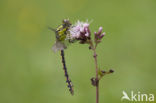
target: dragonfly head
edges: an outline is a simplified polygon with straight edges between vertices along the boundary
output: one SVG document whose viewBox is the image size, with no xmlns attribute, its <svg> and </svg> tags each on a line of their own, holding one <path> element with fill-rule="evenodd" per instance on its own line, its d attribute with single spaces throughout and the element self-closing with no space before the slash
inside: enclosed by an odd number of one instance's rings
<svg viewBox="0 0 156 103">
<path fill-rule="evenodd" d="M 70 19 L 65 19 L 61 22 L 63 23 L 63 27 L 70 27 L 72 25 L 69 20 Z"/>
</svg>

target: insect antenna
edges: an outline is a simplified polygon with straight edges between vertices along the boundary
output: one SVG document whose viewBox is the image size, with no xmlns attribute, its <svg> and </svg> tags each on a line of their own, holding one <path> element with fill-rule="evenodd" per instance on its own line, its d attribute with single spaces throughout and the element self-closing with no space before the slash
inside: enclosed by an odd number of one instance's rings
<svg viewBox="0 0 156 103">
<path fill-rule="evenodd" d="M 56 30 L 55 29 L 48 26 L 48 29 L 53 31 L 56 32 Z"/>
<path fill-rule="evenodd" d="M 68 74 L 66 65 L 65 61 L 64 50 L 61 50 L 61 54 L 63 67 L 66 79 L 66 82 L 70 92 L 73 96 L 74 93 L 73 86 Z"/>
</svg>

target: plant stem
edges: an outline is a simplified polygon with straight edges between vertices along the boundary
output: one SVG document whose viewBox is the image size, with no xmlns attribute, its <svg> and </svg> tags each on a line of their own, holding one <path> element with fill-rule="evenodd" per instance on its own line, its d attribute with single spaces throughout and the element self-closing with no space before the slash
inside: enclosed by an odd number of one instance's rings
<svg viewBox="0 0 156 103">
<path fill-rule="evenodd" d="M 95 48 L 93 50 L 94 54 L 93 55 L 95 63 L 96 75 L 96 103 L 99 103 L 99 84 L 98 71 L 97 58 L 97 56 Z"/>
<path fill-rule="evenodd" d="M 96 78 L 96 86 L 95 84 L 96 88 L 96 103 L 99 103 L 99 83 L 98 72 L 98 68 L 97 59 L 96 48 L 97 44 L 96 43 L 94 47 L 92 40 L 91 42 L 90 40 L 90 45 L 93 51 L 93 55 L 95 64 L 96 76 L 95 80 Z"/>
</svg>

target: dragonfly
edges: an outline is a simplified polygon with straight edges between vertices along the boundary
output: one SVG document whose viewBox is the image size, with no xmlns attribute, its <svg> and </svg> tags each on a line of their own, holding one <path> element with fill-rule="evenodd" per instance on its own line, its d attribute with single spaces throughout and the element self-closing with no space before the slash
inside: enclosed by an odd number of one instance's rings
<svg viewBox="0 0 156 103">
<path fill-rule="evenodd" d="M 65 77 L 66 77 L 66 82 L 70 92 L 73 96 L 74 92 L 74 91 L 72 83 L 70 78 L 69 77 L 66 64 L 65 59 L 65 54 L 64 49 L 68 48 L 67 47 L 67 44 L 72 42 L 69 38 L 68 40 L 66 39 L 69 34 L 69 31 L 68 31 L 72 24 L 70 23 L 69 19 L 65 19 L 61 22 L 63 23 L 55 29 L 54 29 L 50 27 L 48 28 L 51 30 L 55 32 L 56 41 L 52 48 L 53 51 L 55 52 L 60 51 L 60 53 L 62 61 L 63 68 Z"/>
</svg>

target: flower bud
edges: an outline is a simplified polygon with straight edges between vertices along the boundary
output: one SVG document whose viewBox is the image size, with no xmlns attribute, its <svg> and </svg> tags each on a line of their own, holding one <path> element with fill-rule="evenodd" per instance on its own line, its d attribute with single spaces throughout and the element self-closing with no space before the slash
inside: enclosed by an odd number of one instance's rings
<svg viewBox="0 0 156 103">
<path fill-rule="evenodd" d="M 100 35 L 103 29 L 102 27 L 99 27 L 98 33 L 96 34 Z"/>
<path fill-rule="evenodd" d="M 99 39 L 102 39 L 105 35 L 106 33 L 105 32 L 103 33 L 99 36 Z"/>
</svg>

